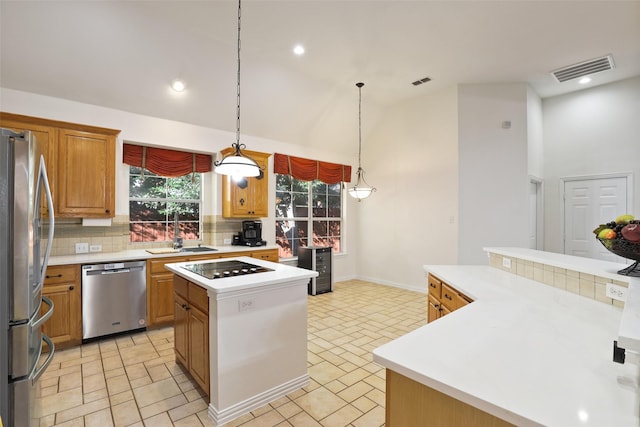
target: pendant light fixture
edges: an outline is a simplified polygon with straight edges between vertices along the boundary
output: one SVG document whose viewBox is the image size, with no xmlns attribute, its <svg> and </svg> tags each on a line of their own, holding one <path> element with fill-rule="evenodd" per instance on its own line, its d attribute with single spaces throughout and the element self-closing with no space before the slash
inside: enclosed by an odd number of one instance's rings
<svg viewBox="0 0 640 427">
<path fill-rule="evenodd" d="M 356 174 L 358 178 L 354 187 L 348 189 L 349 195 L 359 200 L 358 202 L 370 196 L 376 189 L 368 184 L 364 178 L 364 171 L 361 166 L 361 95 L 361 90 L 365 83 L 360 82 L 355 84 L 357 85 L 359 92 L 359 108 L 358 112 L 359 116 L 359 123 L 358 128 L 359 132 L 358 137 L 359 143 L 359 147 L 358 168 Z"/>
<path fill-rule="evenodd" d="M 254 177 L 262 175 L 262 170 L 256 161 L 241 151 L 247 146 L 240 143 L 240 54 L 241 42 L 240 38 L 241 24 L 241 0 L 238 0 L 237 53 L 237 101 L 236 142 L 231 145 L 235 150 L 234 154 L 229 154 L 225 156 L 219 161 L 214 162 L 216 174 L 230 175 L 237 178 L 242 177 Z"/>
</svg>

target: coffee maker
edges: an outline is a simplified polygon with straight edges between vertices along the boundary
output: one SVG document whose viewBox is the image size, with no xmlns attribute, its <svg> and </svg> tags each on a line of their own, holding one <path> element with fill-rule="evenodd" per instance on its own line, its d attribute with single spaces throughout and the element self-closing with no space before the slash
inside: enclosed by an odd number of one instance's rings
<svg viewBox="0 0 640 427">
<path fill-rule="evenodd" d="M 242 231 L 233 236 L 233 245 L 248 246 L 253 247 L 258 246 L 262 246 L 266 245 L 266 241 L 262 240 L 262 225 L 261 221 L 246 220 L 242 222 Z"/>
</svg>

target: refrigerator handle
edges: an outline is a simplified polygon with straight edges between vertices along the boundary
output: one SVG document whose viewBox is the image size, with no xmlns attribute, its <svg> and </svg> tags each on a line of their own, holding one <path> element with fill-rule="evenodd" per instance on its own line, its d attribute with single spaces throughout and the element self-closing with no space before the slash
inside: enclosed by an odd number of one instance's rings
<svg viewBox="0 0 640 427">
<path fill-rule="evenodd" d="M 49 217 L 49 225 L 47 245 L 41 267 L 40 276 L 41 281 L 46 271 L 54 237 L 55 216 L 52 196 L 48 179 L 44 158 L 41 154 L 40 161 L 40 173 L 37 185 L 36 196 L 39 201 L 41 188 L 44 188 L 49 212 L 48 219 Z M 42 182 L 43 187 L 40 186 Z M 38 212 L 34 213 L 38 215 Z"/>
<path fill-rule="evenodd" d="M 42 296 L 42 302 L 43 302 L 49 306 L 49 308 L 46 313 L 45 313 L 38 319 L 32 324 L 32 329 L 38 329 L 44 322 L 50 318 L 53 313 L 54 309 L 54 304 L 48 297 Z"/>
<path fill-rule="evenodd" d="M 45 334 L 42 335 L 42 340 L 46 342 L 50 349 L 49 354 L 47 358 L 43 364 L 37 369 L 37 362 L 34 368 L 35 368 L 30 378 L 33 383 L 35 383 L 45 371 L 50 364 L 53 358 L 55 351 L 55 346 L 51 339 Z"/>
</svg>

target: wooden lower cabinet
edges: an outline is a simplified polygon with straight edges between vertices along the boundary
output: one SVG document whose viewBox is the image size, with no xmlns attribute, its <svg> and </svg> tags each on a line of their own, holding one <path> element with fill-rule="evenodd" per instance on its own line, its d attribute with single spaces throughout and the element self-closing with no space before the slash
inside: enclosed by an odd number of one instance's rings
<svg viewBox="0 0 640 427">
<path fill-rule="evenodd" d="M 429 273 L 428 278 L 427 320 L 429 323 L 460 308 L 474 301 L 473 300 L 437 277 Z"/>
<path fill-rule="evenodd" d="M 387 368 L 386 373 L 386 416 L 385 427 L 452 427 L 456 426 L 473 427 L 506 427 L 514 425 L 468 404 L 454 398 L 404 376 Z"/>
<path fill-rule="evenodd" d="M 184 367 L 208 396 L 210 393 L 209 348 L 209 320 L 208 297 L 205 289 L 179 276 L 174 276 L 174 307 L 175 311 L 174 332 L 174 341 L 176 361 Z"/>
<path fill-rule="evenodd" d="M 52 316 L 43 324 L 42 332 L 51 338 L 56 347 L 62 348 L 80 344 L 82 340 L 82 327 L 80 271 L 80 265 L 66 265 L 62 266 L 49 266 L 46 271 L 42 294 L 54 303 L 54 310 Z M 48 307 L 43 304 L 42 311 L 46 311 Z"/>
</svg>

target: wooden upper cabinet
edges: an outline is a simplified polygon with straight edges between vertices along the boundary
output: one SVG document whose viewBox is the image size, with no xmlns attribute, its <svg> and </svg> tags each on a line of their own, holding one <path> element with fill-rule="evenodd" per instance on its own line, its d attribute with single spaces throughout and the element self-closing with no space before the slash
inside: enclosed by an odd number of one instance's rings
<svg viewBox="0 0 640 427">
<path fill-rule="evenodd" d="M 120 131 L 116 130 L 15 114 L 0 111 L 0 125 L 17 130 L 31 130 L 35 135 L 42 154 L 44 155 L 53 198 L 56 217 L 97 218 L 115 217 L 115 154 L 116 138 Z M 41 203 L 44 215 L 46 215 L 46 203 Z"/>
<path fill-rule="evenodd" d="M 54 127 L 25 123 L 8 118 L 4 114 L 0 116 L 0 123 L 1 127 L 10 129 L 18 133 L 25 131 L 31 131 L 38 143 L 35 155 L 35 159 L 39 159 L 41 154 L 44 158 L 55 207 L 55 191 L 56 155 L 55 149 L 57 140 L 58 130 Z M 48 206 L 44 193 L 40 204 L 41 212 L 44 216 L 48 216 Z"/>
<path fill-rule="evenodd" d="M 115 136 L 63 129 L 59 133 L 57 189 L 57 204 L 59 216 L 84 217 L 114 217 L 115 210 Z"/>
<path fill-rule="evenodd" d="M 222 195 L 223 217 L 228 218 L 259 218 L 268 216 L 268 159 L 271 154 L 245 150 L 243 152 L 255 160 L 263 170 L 262 176 L 256 177 L 245 178 L 238 182 L 231 177 L 224 175 L 222 178 Z M 233 148 L 222 150 L 222 154 L 225 155 L 233 153 Z"/>
</svg>

